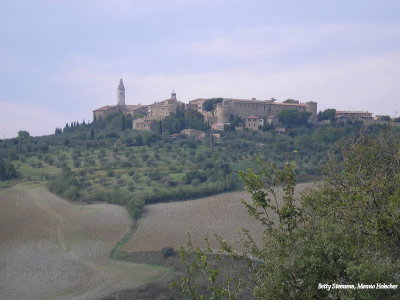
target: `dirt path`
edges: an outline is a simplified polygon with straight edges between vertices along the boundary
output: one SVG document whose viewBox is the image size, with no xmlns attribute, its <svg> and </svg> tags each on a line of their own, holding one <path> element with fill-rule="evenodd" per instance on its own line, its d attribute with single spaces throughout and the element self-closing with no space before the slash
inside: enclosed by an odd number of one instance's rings
<svg viewBox="0 0 400 300">
<path fill-rule="evenodd" d="M 241 237 L 239 233 L 240 229 L 244 228 L 249 230 L 256 241 L 261 242 L 264 228 L 250 216 L 240 199 L 250 201 L 250 195 L 246 192 L 233 192 L 189 201 L 165 203 L 150 205 L 146 206 L 138 228 L 133 237 L 123 248 L 123 250 L 130 251 L 159 251 L 166 246 L 178 247 L 184 245 L 188 242 L 188 231 L 191 235 L 194 245 L 204 245 L 204 238 L 209 237 L 212 248 L 219 248 L 219 245 L 212 236 L 216 233 L 229 242 L 239 241 Z M 298 184 L 296 191 L 299 192 L 311 185 L 310 183 Z M 238 251 L 243 248 L 237 246 Z"/>
<path fill-rule="evenodd" d="M 44 187 L 36 187 L 20 185 L 0 192 L 0 299 L 96 299 L 118 290 L 132 288 L 153 280 L 171 277 L 169 270 L 147 265 L 135 264 L 109 259 L 110 253 L 115 244 L 126 234 L 130 227 L 131 221 L 125 209 L 119 206 L 106 204 L 86 205 L 80 205 L 72 204 L 50 193 Z"/>
</svg>

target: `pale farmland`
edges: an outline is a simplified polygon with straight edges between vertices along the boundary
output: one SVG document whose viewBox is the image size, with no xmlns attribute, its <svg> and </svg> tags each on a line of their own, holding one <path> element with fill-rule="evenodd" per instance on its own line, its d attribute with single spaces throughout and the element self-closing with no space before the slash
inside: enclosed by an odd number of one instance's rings
<svg viewBox="0 0 400 300">
<path fill-rule="evenodd" d="M 193 243 L 197 246 L 204 246 L 204 237 L 210 238 L 211 247 L 218 248 L 218 242 L 213 238 L 214 234 L 218 234 L 226 240 L 230 242 L 238 241 L 241 237 L 240 232 L 241 228 L 249 229 L 253 237 L 258 243 L 262 242 L 264 228 L 259 223 L 249 216 L 241 200 L 250 201 L 250 195 L 246 192 L 232 192 L 190 201 L 163 203 L 146 206 L 138 227 L 132 238 L 123 248 L 126 251 L 158 251 L 167 246 L 177 247 L 184 245 L 188 242 L 188 232 L 190 232 Z M 299 184 L 296 189 L 297 194 L 312 184 Z M 237 249 L 242 249 L 237 244 Z"/>
<path fill-rule="evenodd" d="M 38 186 L 17 185 L 18 186 L 0 191 L 0 299 L 97 299 L 115 291 L 135 287 L 153 280 L 170 278 L 172 274 L 169 270 L 157 267 L 113 260 L 109 258 L 112 248 L 128 231 L 131 225 L 131 220 L 124 207 L 106 204 L 86 205 L 72 204 L 48 192 L 45 188 Z"/>
</svg>

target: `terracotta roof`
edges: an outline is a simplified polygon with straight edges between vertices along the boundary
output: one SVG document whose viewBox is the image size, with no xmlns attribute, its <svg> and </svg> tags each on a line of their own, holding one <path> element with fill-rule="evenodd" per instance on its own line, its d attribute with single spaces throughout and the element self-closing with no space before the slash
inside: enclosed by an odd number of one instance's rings
<svg viewBox="0 0 400 300">
<path fill-rule="evenodd" d="M 247 116 L 249 117 L 244 117 L 244 119 L 262 119 L 262 117 L 252 116 Z"/>
<path fill-rule="evenodd" d="M 263 104 L 265 103 L 275 105 L 294 106 L 305 106 L 305 104 L 303 103 L 287 103 L 277 102 L 273 102 L 270 100 L 262 100 L 244 99 L 225 98 L 224 97 L 224 101 L 240 102 L 253 103 Z"/>
<path fill-rule="evenodd" d="M 274 102 L 270 104 L 276 105 L 291 106 L 305 106 L 305 104 L 303 103 L 277 103 Z"/>
<path fill-rule="evenodd" d="M 148 105 L 126 105 L 126 108 L 129 109 L 133 110 L 136 109 L 141 108 L 148 107 Z"/>
<path fill-rule="evenodd" d="M 367 111 L 336 111 L 336 114 L 373 114 Z"/>
<path fill-rule="evenodd" d="M 229 98 L 223 98 L 223 100 L 238 102 L 252 102 L 252 103 L 256 102 L 260 103 L 261 102 L 269 102 L 269 100 L 259 100 L 245 99 Z"/>
<path fill-rule="evenodd" d="M 109 108 L 113 106 L 108 105 L 106 106 L 104 106 L 100 108 L 93 110 L 96 111 L 105 111 L 109 109 Z"/>
<path fill-rule="evenodd" d="M 152 123 L 158 121 L 153 119 L 147 119 L 141 118 L 139 119 L 133 120 L 134 123 Z"/>
<path fill-rule="evenodd" d="M 190 104 L 194 103 L 198 104 L 198 102 L 204 102 L 208 99 L 204 98 L 197 98 L 199 99 L 190 100 L 189 102 Z"/>
</svg>

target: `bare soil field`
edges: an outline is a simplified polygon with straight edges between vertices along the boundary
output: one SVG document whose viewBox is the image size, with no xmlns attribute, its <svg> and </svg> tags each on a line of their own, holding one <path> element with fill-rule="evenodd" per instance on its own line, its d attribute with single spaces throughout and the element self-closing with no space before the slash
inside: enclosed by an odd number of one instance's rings
<svg viewBox="0 0 400 300">
<path fill-rule="evenodd" d="M 119 206 L 107 204 L 85 205 L 72 204 L 48 192 L 45 188 L 38 186 L 29 186 L 21 184 L 11 188 L 0 191 L 0 299 L 97 299 L 105 296 L 115 291 L 136 287 L 154 280 L 163 279 L 170 279 L 172 275 L 169 269 L 160 267 L 113 260 L 109 258 L 112 248 L 128 231 L 131 225 L 131 220 L 124 208 Z"/>
<path fill-rule="evenodd" d="M 213 238 L 214 234 L 218 234 L 226 240 L 230 242 L 239 241 L 241 237 L 240 233 L 241 227 L 249 230 L 253 237 L 258 243 L 262 242 L 264 228 L 249 215 L 241 200 L 251 201 L 251 196 L 246 192 L 232 192 L 203 198 L 196 200 L 155 204 L 146 206 L 143 212 L 138 228 L 133 237 L 123 248 L 124 251 L 159 251 L 166 246 L 171 246 L 176 248 L 182 245 L 186 245 L 188 241 L 188 232 L 190 232 L 193 244 L 196 246 L 200 246 L 204 245 L 204 238 L 209 237 L 211 248 L 219 248 L 218 242 Z M 310 187 L 313 184 L 307 183 L 297 185 L 296 193 L 303 191 L 306 187 Z M 240 250 L 240 246 L 236 245 L 237 249 Z"/>
</svg>

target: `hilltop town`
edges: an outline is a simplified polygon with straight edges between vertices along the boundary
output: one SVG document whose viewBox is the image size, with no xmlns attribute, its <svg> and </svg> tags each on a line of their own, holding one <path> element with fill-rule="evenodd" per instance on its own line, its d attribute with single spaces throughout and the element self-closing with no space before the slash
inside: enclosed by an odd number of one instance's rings
<svg viewBox="0 0 400 300">
<path fill-rule="evenodd" d="M 271 224 L 257 209 L 270 209 L 272 217 L 278 207 L 285 221 L 288 215 L 297 216 L 298 212 L 321 212 L 325 219 L 332 212 L 348 212 L 349 224 L 340 224 L 341 219 L 326 219 L 339 227 L 325 227 L 319 245 L 325 245 L 327 234 L 343 238 L 342 225 L 346 234 L 339 244 L 329 244 L 326 253 L 334 255 L 342 250 L 353 251 L 351 245 L 354 219 L 361 223 L 359 208 L 366 208 L 363 228 L 369 228 L 372 214 L 380 203 L 376 216 L 387 213 L 373 236 L 381 238 L 381 223 L 389 225 L 382 249 L 386 248 L 399 224 L 389 220 L 398 220 L 398 208 L 388 201 L 398 201 L 399 153 L 400 126 L 385 126 L 368 112 L 343 112 L 330 109 L 317 112 L 317 102 L 302 102 L 289 99 L 281 103 L 271 100 L 217 98 L 192 100 L 186 104 L 179 100 L 174 91 L 169 99 L 148 105 L 126 105 L 124 84 L 121 79 L 117 89 L 117 104 L 94 110 L 94 122 L 86 123 L 73 122 L 56 130 L 54 135 L 33 137 L 26 131 L 20 131 L 17 138 L 0 140 L 0 220 L 6 220 L 2 229 L 1 251 L 5 252 L 12 264 L 3 264 L 9 277 L 4 279 L 8 299 L 19 290 L 20 269 L 27 275 L 31 266 L 39 271 L 39 276 L 32 277 L 28 287 L 41 285 L 43 278 L 60 278 L 60 269 L 69 279 L 67 284 L 50 284 L 42 290 L 28 288 L 21 298 L 35 290 L 34 299 L 50 298 L 68 286 L 86 296 L 89 291 L 99 292 L 93 284 L 98 282 L 105 287 L 104 295 L 118 289 L 131 287 L 131 280 L 124 285 L 107 285 L 136 272 L 142 282 L 180 272 L 184 268 L 175 250 L 188 241 L 187 231 L 192 232 L 191 241 L 201 247 L 205 237 L 209 238 L 206 247 L 217 249 L 220 243 L 213 238 L 215 233 L 228 241 L 243 240 L 238 234 L 240 227 L 255 233 L 254 243 L 264 242 L 266 224 Z M 314 186 L 312 182 L 325 180 L 327 165 L 332 166 L 330 179 L 323 184 L 329 193 L 323 194 L 317 190 L 303 195 L 310 198 L 295 198 L 297 193 Z M 303 262 L 315 248 L 315 239 L 310 239 L 305 253 L 302 244 L 290 253 L 300 261 L 299 272 L 305 271 Z M 235 272 L 243 267 L 239 262 L 223 258 L 220 267 L 229 267 Z M 321 219 L 309 226 L 297 226 L 302 229 L 315 228 L 328 223 Z M 368 239 L 359 253 L 351 254 L 358 258 L 371 247 Z M 290 200 L 310 205 L 307 210 L 297 209 Z M 114 259 L 126 259 L 136 264 L 129 268 Z M 261 217 L 262 223 L 248 215 L 248 208 Z M 168 267 L 177 266 L 174 273 L 153 265 Z M 383 185 L 395 193 L 378 192 Z M 354 240 L 365 236 L 365 231 L 361 230 Z M 149 289 L 163 289 L 161 282 L 159 286 L 150 285 Z M 27 247 L 25 252 L 15 251 L 15 247 Z M 8 241 L 10 236 L 15 242 L 15 236 L 19 237 L 16 245 Z M 94 274 L 90 280 L 84 281 L 85 274 Z M 394 282 L 391 278 L 379 280 L 375 282 Z M 54 261 L 63 268 L 50 268 Z M 250 205 L 256 203 L 256 208 L 242 204 L 243 199 Z M 391 261 L 384 274 L 393 270 Z M 308 232 L 301 232 L 300 238 L 309 237 Z M 36 252 L 32 251 L 32 239 L 36 244 Z M 279 246 L 286 250 L 289 242 Z M 286 184 L 282 190 L 277 188 L 281 183 Z M 44 257 L 38 261 L 38 250 Z M 285 231 L 282 240 L 290 235 Z M 251 194 L 260 202 L 253 202 Z M 174 299 L 185 299 L 178 294 Z M 278 186 L 263 185 L 272 182 Z M 146 263 L 143 268 L 137 263 Z"/>
<path fill-rule="evenodd" d="M 243 120 L 241 129 L 246 128 L 251 130 L 260 131 L 266 126 L 280 124 L 279 114 L 283 111 L 294 110 L 302 114 L 307 117 L 307 122 L 316 125 L 329 123 L 334 120 L 360 120 L 365 122 L 374 121 L 387 121 L 391 118 L 387 116 L 375 116 L 374 118 L 372 113 L 367 111 L 343 111 L 332 109 L 329 118 L 322 118 L 318 115 L 317 106 L 317 102 L 311 101 L 303 103 L 297 100 L 289 99 L 282 102 L 277 102 L 273 98 L 269 100 L 225 98 L 214 98 L 210 99 L 202 98 L 191 100 L 186 104 L 178 100 L 176 92 L 173 91 L 170 98 L 148 105 L 127 105 L 125 102 L 125 88 L 121 77 L 117 90 L 117 104 L 104 106 L 93 111 L 93 119 L 96 120 L 104 119 L 107 115 L 118 112 L 133 118 L 132 128 L 141 131 L 158 131 L 158 122 L 180 110 L 193 110 L 198 112 L 204 117 L 204 121 L 215 131 L 223 131 L 225 126 L 230 125 L 233 119 L 238 117 Z M 285 131 L 284 127 L 277 127 L 276 131 L 281 132 Z"/>
</svg>

